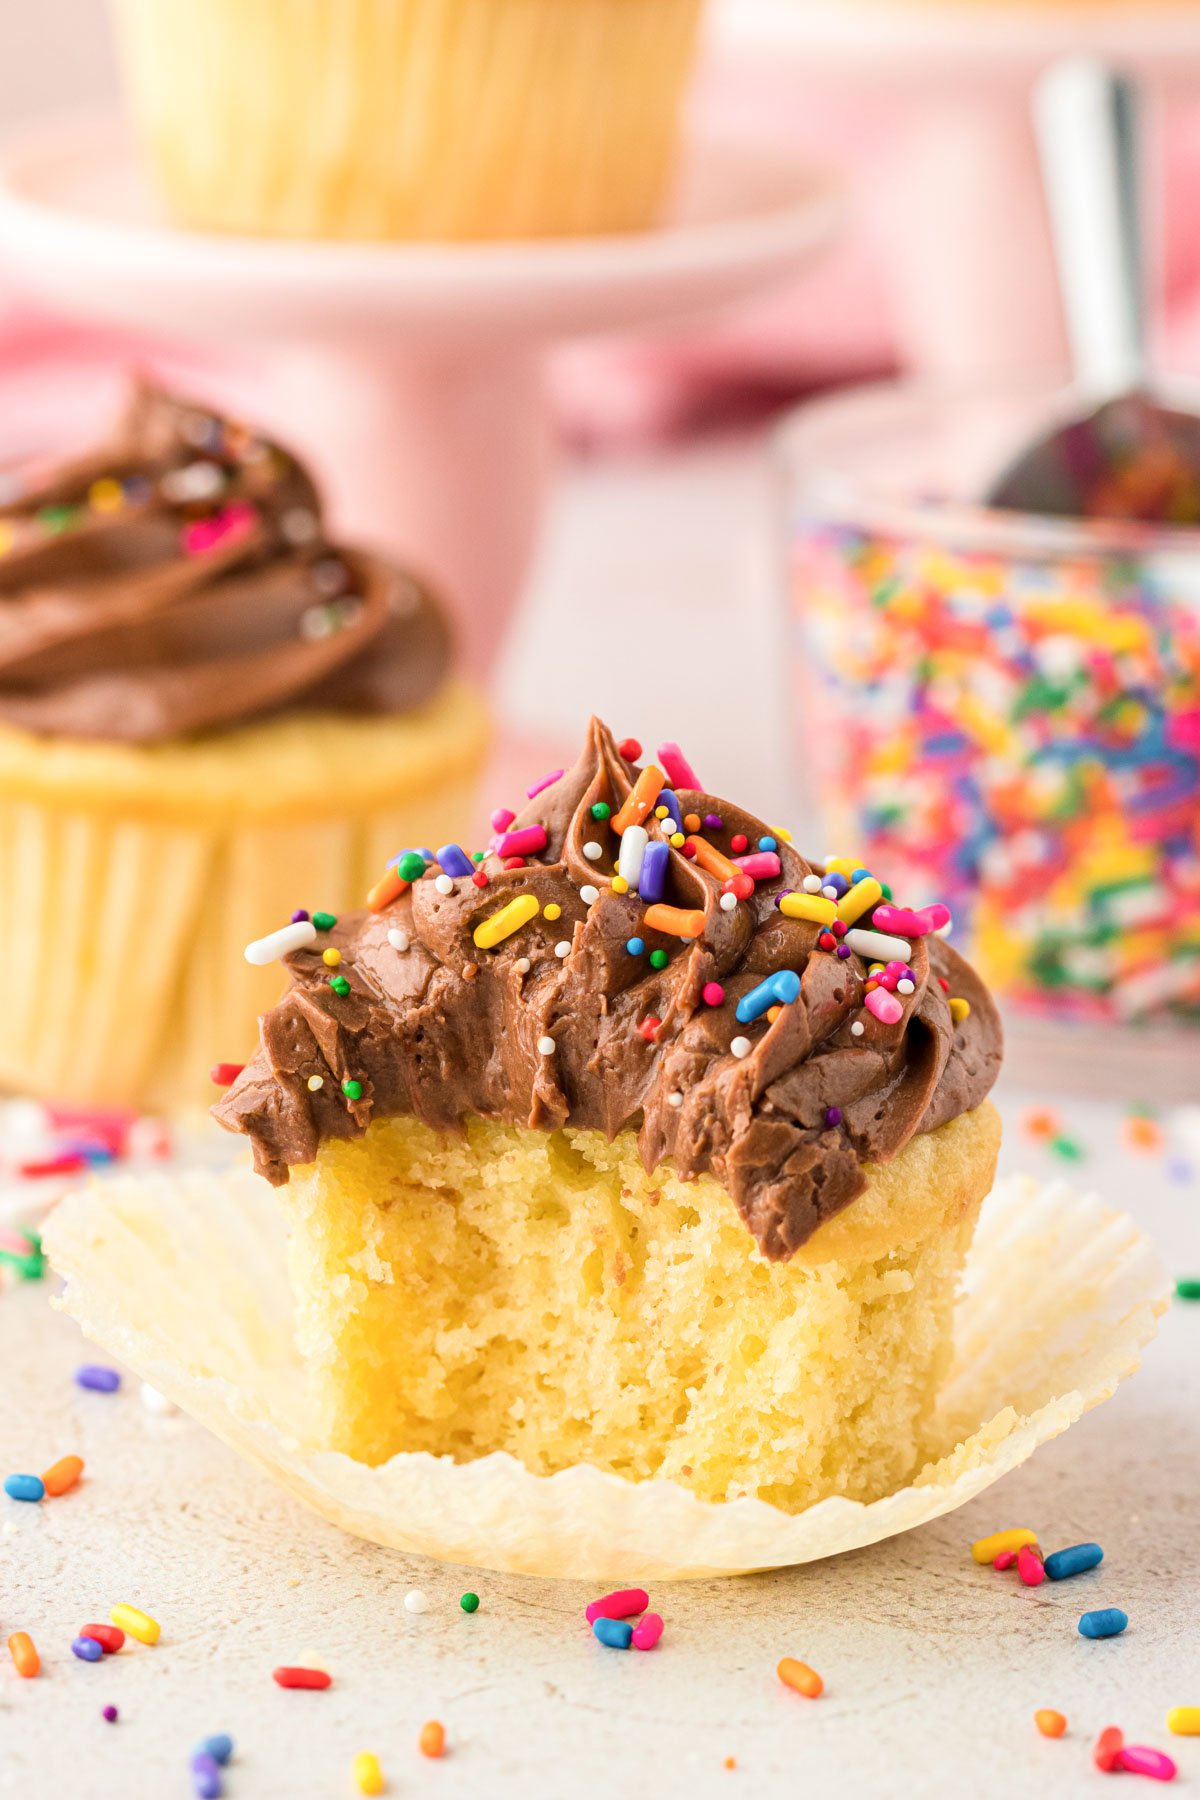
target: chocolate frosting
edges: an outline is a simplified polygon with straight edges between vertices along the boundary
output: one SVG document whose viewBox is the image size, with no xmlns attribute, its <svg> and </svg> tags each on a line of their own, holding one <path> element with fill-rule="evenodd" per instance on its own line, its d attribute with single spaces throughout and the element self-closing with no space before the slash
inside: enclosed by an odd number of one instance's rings
<svg viewBox="0 0 1200 1800">
<path fill-rule="evenodd" d="M 370 555 L 332 547 L 325 535 L 318 496 L 306 472 L 289 453 L 240 427 L 140 383 L 110 439 L 82 456 L 5 476 L 0 508 L 0 719 L 38 733 L 148 743 L 230 726 L 288 707 L 387 713 L 410 710 L 434 694 L 450 664 L 450 635 L 441 608 L 417 582 Z"/>
<path fill-rule="evenodd" d="M 491 848 L 476 876 L 439 881 L 436 863 L 382 911 L 348 915 L 288 959 L 294 986 L 260 1022 L 261 1049 L 213 1111 L 225 1127 L 251 1137 L 257 1168 L 275 1185 L 287 1181 L 289 1165 L 311 1163 L 325 1139 L 359 1137 L 373 1119 L 407 1113 L 446 1129 L 472 1114 L 545 1128 L 636 1129 L 648 1171 L 669 1157 L 685 1179 L 709 1171 L 723 1185 L 767 1258 L 784 1260 L 865 1188 L 864 1163 L 890 1160 L 914 1137 L 981 1103 L 995 1079 L 1002 1051 L 998 1015 L 979 979 L 941 936 L 912 940 L 912 994 L 897 993 L 903 1016 L 888 1025 L 864 1007 L 870 965 L 821 946 L 818 925 L 782 915 L 775 902 L 819 868 L 779 841 L 780 873 L 728 910 L 720 905 L 726 883 L 675 848 L 669 852 L 666 903 L 703 913 L 703 933 L 689 941 L 647 928 L 645 900 L 609 885 L 621 839 L 592 805 L 620 808 L 640 771 L 620 754 L 607 728 L 593 719 L 580 761 L 535 797 L 509 829 L 544 825 L 546 846 L 517 868 Z M 678 789 L 680 813 L 720 818 L 701 835 L 727 856 L 738 833 L 756 845 L 766 826 L 706 793 Z M 748 1025 L 736 1021 L 735 1005 L 769 975 L 787 969 L 800 977 L 798 998 Z M 493 949 L 477 948 L 473 931 L 518 894 L 536 897 L 539 913 Z M 652 814 L 644 823 L 652 843 L 672 827 Z M 955 1023 L 949 998 L 968 1001 L 970 1013 Z M 333 976 L 321 953 L 332 946 L 342 954 Z M 668 953 L 665 967 L 650 966 L 656 948 Z"/>
</svg>

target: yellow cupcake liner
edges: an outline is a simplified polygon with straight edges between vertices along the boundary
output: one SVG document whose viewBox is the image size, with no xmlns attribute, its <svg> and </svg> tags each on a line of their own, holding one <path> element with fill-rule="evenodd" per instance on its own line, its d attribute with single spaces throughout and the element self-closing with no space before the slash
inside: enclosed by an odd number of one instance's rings
<svg viewBox="0 0 1200 1800">
<path fill-rule="evenodd" d="M 395 721 L 288 718 L 190 744 L 143 747 L 46 742 L 12 731 L 0 733 L 0 937 L 10 949 L 0 1021 L 0 1087 L 51 1099 L 169 1110 L 214 1099 L 208 1071 L 216 1061 L 246 1061 L 257 1041 L 257 1016 L 277 1000 L 286 980 L 280 965 L 254 969 L 244 961 L 244 945 L 287 920 L 294 909 L 359 907 L 388 857 L 407 844 L 434 842 L 459 828 L 473 811 L 474 781 L 486 743 L 486 720 L 478 701 L 464 689 L 450 692 L 427 710 Z"/>
<path fill-rule="evenodd" d="M 115 0 L 119 34 L 134 114 L 169 208 L 184 223 L 203 229 L 324 238 L 505 238 L 634 230 L 654 221 L 671 174 L 679 99 L 691 57 L 702 0 L 205 0 Z"/>
<path fill-rule="evenodd" d="M 885 1539 L 961 1507 L 1106 1398 L 1135 1370 L 1168 1302 L 1169 1282 L 1149 1242 L 1127 1217 L 1061 1183 L 1006 1178 L 985 1202 L 957 1312 L 955 1354 L 935 1437 L 941 1453 L 910 1485 L 867 1504 L 831 1497 L 794 1516 L 753 1498 L 710 1504 L 668 1480 L 633 1482 L 581 1465 L 541 1478 L 504 1453 L 463 1464 L 425 1454 L 401 1454 L 375 1469 L 307 1442 L 304 1371 L 292 1344 L 292 1299 L 286 1275 L 283 1211 L 262 1179 L 241 1169 L 96 1183 L 63 1201 L 43 1236 L 52 1264 L 67 1280 L 61 1304 L 91 1338 L 332 1523 L 377 1544 L 490 1569 L 553 1577 L 640 1582 L 742 1573 L 815 1560 Z"/>
</svg>

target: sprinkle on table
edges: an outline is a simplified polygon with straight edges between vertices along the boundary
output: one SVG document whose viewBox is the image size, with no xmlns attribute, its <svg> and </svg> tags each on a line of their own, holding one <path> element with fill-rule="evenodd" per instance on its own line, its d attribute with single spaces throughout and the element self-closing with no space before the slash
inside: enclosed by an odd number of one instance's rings
<svg viewBox="0 0 1200 1800">
<path fill-rule="evenodd" d="M 1128 1625 L 1128 1616 L 1122 1609 L 1115 1607 L 1108 1607 L 1085 1612 L 1078 1621 L 1078 1634 L 1091 1639 L 1100 1639 L 1119 1635 L 1125 1631 Z"/>
<path fill-rule="evenodd" d="M 13 1500 L 30 1503 L 37 1503 L 43 1501 L 45 1489 L 41 1478 L 35 1475 L 22 1473 L 13 1473 L 6 1477 L 3 1484 L 5 1494 Z"/>
<path fill-rule="evenodd" d="M 404 1602 L 405 1609 L 411 1614 L 424 1614 L 429 1608 L 429 1602 L 428 1597 L 424 1590 L 416 1589 L 410 1591 L 405 1595 Z"/>
<path fill-rule="evenodd" d="M 469 1614 L 476 1612 L 480 1604 L 480 1599 L 477 1593 L 470 1591 L 466 1591 L 461 1595 L 459 1604 L 462 1611 Z"/>
<path fill-rule="evenodd" d="M 32 1679 L 38 1675 L 41 1668 L 40 1657 L 29 1634 L 23 1631 L 16 1631 L 7 1639 L 10 1656 L 19 1676 L 25 1679 Z"/>
<path fill-rule="evenodd" d="M 439 1720 L 430 1720 L 423 1725 L 419 1734 L 418 1745 L 421 1754 L 429 1758 L 439 1758 L 445 1754 L 446 1738 L 444 1725 Z"/>
<path fill-rule="evenodd" d="M 824 1689 L 823 1678 L 807 1664 L 794 1658 L 785 1657 L 777 1664 L 777 1676 L 783 1684 L 810 1699 L 815 1699 L 821 1695 Z"/>
<path fill-rule="evenodd" d="M 1068 1721 L 1063 1713 L 1053 1709 L 1038 1709 L 1033 1716 L 1038 1730 L 1043 1736 L 1050 1738 L 1060 1738 L 1066 1733 Z"/>
<path fill-rule="evenodd" d="M 161 1628 L 158 1622 L 143 1611 L 129 1604 L 121 1603 L 110 1608 L 110 1621 L 127 1634 L 145 1645 L 152 1646 L 158 1642 L 161 1634 Z"/>
<path fill-rule="evenodd" d="M 1177 1279 L 1175 1289 L 1177 1299 L 1187 1301 L 1200 1301 L 1200 1276 L 1185 1276 Z"/>
<path fill-rule="evenodd" d="M 76 1455 L 66 1455 L 55 1462 L 51 1467 L 44 1471 L 41 1477 L 45 1492 L 52 1497 L 58 1497 L 66 1493 L 78 1483 L 83 1473 L 85 1464 L 82 1459 Z"/>
<path fill-rule="evenodd" d="M 1022 1546 L 1038 1543 L 1037 1533 L 1027 1528 L 1008 1528 L 981 1538 L 971 1545 L 972 1560 L 981 1565 L 992 1563 L 1001 1552 L 1010 1551 L 1015 1554 Z"/>
<path fill-rule="evenodd" d="M 277 1685 L 286 1689 L 297 1689 L 318 1691 L 328 1689 L 332 1684 L 332 1678 L 326 1670 L 298 1666 L 285 1665 L 276 1668 L 271 1676 Z"/>
<path fill-rule="evenodd" d="M 74 1378 L 76 1385 L 87 1390 L 108 1394 L 117 1392 L 121 1385 L 121 1375 L 117 1370 L 103 1365 L 83 1365 L 76 1370 Z"/>
<path fill-rule="evenodd" d="M 376 1797 L 384 1792 L 384 1778 L 379 1760 L 375 1753 L 367 1751 L 359 1751 L 354 1757 L 352 1767 L 353 1778 L 360 1794 Z"/>
</svg>

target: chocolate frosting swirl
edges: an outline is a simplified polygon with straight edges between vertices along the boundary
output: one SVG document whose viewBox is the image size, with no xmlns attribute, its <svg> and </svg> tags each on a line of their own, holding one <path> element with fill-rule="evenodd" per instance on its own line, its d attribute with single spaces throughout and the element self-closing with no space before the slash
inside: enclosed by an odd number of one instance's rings
<svg viewBox="0 0 1200 1800">
<path fill-rule="evenodd" d="M 781 871 L 727 911 L 723 880 L 671 849 L 666 902 L 704 914 L 701 934 L 688 942 L 647 928 L 645 901 L 608 885 L 621 840 L 592 805 L 621 808 L 638 774 L 595 719 L 579 762 L 536 796 L 510 829 L 543 825 L 546 846 L 513 869 L 492 848 L 480 866 L 486 886 L 466 875 L 438 886 L 436 864 L 382 911 L 343 917 L 309 949 L 288 956 L 293 988 L 260 1022 L 261 1049 L 213 1111 L 225 1127 L 251 1137 L 258 1170 L 276 1185 L 287 1180 L 289 1165 L 311 1163 L 324 1139 L 359 1137 L 373 1118 L 407 1113 L 446 1129 L 472 1113 L 545 1128 L 636 1129 L 648 1171 L 669 1157 L 685 1179 L 709 1171 L 722 1183 L 767 1258 L 784 1260 L 865 1188 L 864 1163 L 889 1160 L 912 1138 L 981 1103 L 995 1079 L 1002 1049 L 998 1015 L 980 980 L 940 936 L 928 935 L 911 943 L 912 994 L 897 993 L 902 1017 L 888 1025 L 864 1008 L 869 964 L 820 946 L 818 925 L 783 916 L 775 902 L 815 868 L 787 843 L 778 844 Z M 720 816 L 703 837 L 728 855 L 735 834 L 756 844 L 767 828 L 736 806 L 681 788 L 681 813 Z M 800 977 L 797 1000 L 745 1026 L 735 1020 L 736 1003 L 771 974 L 787 969 Z M 475 946 L 474 929 L 520 894 L 537 898 L 538 915 L 492 950 Z M 322 951 L 339 949 L 346 993 L 335 992 Z M 644 823 L 652 842 L 672 828 L 652 815 Z M 968 1001 L 970 1014 L 955 1023 L 949 996 Z M 717 1005 L 703 995 L 712 982 L 725 990 Z M 668 953 L 664 967 L 649 964 L 654 949 Z"/>
<path fill-rule="evenodd" d="M 288 452 L 240 427 L 141 382 L 109 440 L 79 457 L 5 476 L 0 508 L 0 718 L 34 732 L 138 743 L 175 739 L 243 722 L 288 707 L 387 713 L 413 709 L 435 692 L 450 666 L 450 636 L 441 608 L 412 578 L 363 553 L 333 548 L 325 535 L 317 494 L 307 473 Z"/>
</svg>

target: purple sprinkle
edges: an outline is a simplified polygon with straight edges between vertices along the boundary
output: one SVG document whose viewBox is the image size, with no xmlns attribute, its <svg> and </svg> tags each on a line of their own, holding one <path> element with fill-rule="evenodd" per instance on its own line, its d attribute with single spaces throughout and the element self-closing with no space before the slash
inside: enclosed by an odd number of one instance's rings
<svg viewBox="0 0 1200 1800">
<path fill-rule="evenodd" d="M 304 909 L 296 909 L 291 916 L 291 922 L 295 923 L 308 921 L 310 916 L 308 911 Z"/>
<path fill-rule="evenodd" d="M 71 1650 L 78 1659 L 92 1663 L 99 1662 L 102 1658 L 104 1653 L 102 1647 L 98 1641 L 87 1637 L 79 1637 L 72 1641 Z"/>
<path fill-rule="evenodd" d="M 118 1708 L 114 1705 L 110 1704 L 103 1707 L 102 1712 L 102 1716 L 108 1723 L 115 1723 L 118 1719 Z"/>
<path fill-rule="evenodd" d="M 851 954 L 849 947 L 844 944 L 839 944 L 836 949 L 836 953 L 837 957 L 843 960 L 848 959 Z"/>
<path fill-rule="evenodd" d="M 781 900 L 795 890 L 788 890 L 783 890 L 776 894 L 773 903 L 776 909 L 779 909 Z"/>
<path fill-rule="evenodd" d="M 223 1791 L 220 1768 L 215 1759 L 210 1755 L 202 1753 L 192 1757 L 193 1788 L 198 1800 L 218 1800 Z"/>
<path fill-rule="evenodd" d="M 842 1110 L 835 1106 L 826 1109 L 825 1116 L 825 1122 L 828 1127 L 837 1127 L 842 1121 Z"/>
<path fill-rule="evenodd" d="M 527 789 L 527 798 L 532 799 L 544 790 L 558 781 L 562 777 L 564 770 L 560 768 L 551 772 L 543 777 L 533 785 Z"/>
<path fill-rule="evenodd" d="M 117 1392 L 121 1384 L 121 1376 L 117 1370 L 99 1365 L 84 1365 L 76 1370 L 74 1379 L 77 1385 L 88 1390 L 105 1393 Z"/>
<path fill-rule="evenodd" d="M 711 830 L 723 830 L 723 822 L 720 816 L 708 812 L 704 817 L 703 822 L 705 827 Z"/>
</svg>

